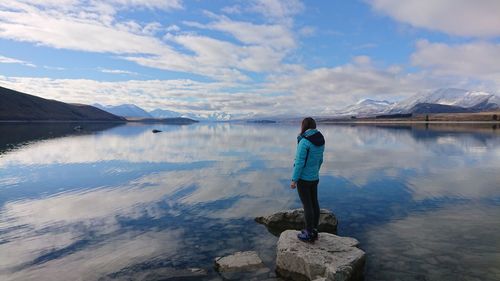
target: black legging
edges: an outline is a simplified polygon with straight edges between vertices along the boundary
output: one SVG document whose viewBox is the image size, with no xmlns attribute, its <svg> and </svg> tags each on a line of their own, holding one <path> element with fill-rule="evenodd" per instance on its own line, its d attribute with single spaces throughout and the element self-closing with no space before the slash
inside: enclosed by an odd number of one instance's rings
<svg viewBox="0 0 500 281">
<path fill-rule="evenodd" d="M 304 213 L 306 228 L 309 231 L 311 231 L 318 228 L 320 211 L 317 195 L 317 188 L 319 180 L 313 181 L 307 181 L 299 179 L 297 186 L 298 193 L 304 209 Z"/>
</svg>

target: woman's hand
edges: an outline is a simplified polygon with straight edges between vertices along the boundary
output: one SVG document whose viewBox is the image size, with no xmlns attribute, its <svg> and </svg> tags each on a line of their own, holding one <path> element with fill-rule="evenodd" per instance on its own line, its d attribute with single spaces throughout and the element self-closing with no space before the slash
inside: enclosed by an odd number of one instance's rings
<svg viewBox="0 0 500 281">
<path fill-rule="evenodd" d="M 295 189 L 297 186 L 297 182 L 293 181 L 291 181 L 290 187 L 291 189 Z"/>
</svg>

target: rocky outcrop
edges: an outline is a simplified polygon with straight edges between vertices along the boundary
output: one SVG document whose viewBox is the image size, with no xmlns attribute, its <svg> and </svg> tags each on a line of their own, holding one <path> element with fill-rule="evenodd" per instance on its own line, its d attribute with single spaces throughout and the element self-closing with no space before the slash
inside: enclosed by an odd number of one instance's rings
<svg viewBox="0 0 500 281">
<path fill-rule="evenodd" d="M 215 265 L 216 269 L 220 272 L 228 272 L 245 271 L 252 270 L 260 268 L 264 266 L 263 262 L 255 251 L 249 251 L 245 252 L 237 252 L 231 255 L 223 257 L 219 257 L 215 258 Z"/>
<path fill-rule="evenodd" d="M 304 221 L 304 213 L 303 209 L 295 209 L 280 212 L 264 217 L 258 217 L 254 220 L 260 224 L 264 224 L 270 232 L 277 236 L 282 232 L 286 230 L 300 230 L 305 228 Z M 337 233 L 337 229 L 338 221 L 333 213 L 326 209 L 320 209 L 320 217 L 319 224 L 318 228 L 319 232 L 325 232 L 335 234 Z"/>
<path fill-rule="evenodd" d="M 280 236 L 277 247 L 276 270 L 279 275 L 285 278 L 293 280 L 324 280 L 347 281 L 362 280 L 364 263 L 365 263 L 365 253 L 357 247 L 359 243 L 356 239 L 348 237 L 342 237 L 327 233 L 320 233 L 319 239 L 313 244 L 303 242 L 297 239 L 298 231 L 288 230 L 283 232 Z"/>
</svg>

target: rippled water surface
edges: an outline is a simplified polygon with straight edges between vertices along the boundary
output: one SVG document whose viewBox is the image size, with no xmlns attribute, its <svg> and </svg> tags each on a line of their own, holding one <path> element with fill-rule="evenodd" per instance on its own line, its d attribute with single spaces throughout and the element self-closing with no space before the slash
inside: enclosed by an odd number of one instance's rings
<svg viewBox="0 0 500 281">
<path fill-rule="evenodd" d="M 254 217 L 285 209 L 300 207 L 298 196 L 289 186 L 298 127 L 294 125 L 200 124 L 186 126 L 89 124 L 80 132 L 73 132 L 74 124 L 1 124 L 0 129 L 0 280 L 169 280 L 192 280 L 175 271 L 196 268 L 207 270 L 206 280 L 219 280 L 212 267 L 214 257 L 242 250 L 256 250 L 269 268 L 273 268 L 276 238 L 253 221 Z M 366 280 L 500 280 L 500 130 L 490 125 L 370 126 L 324 125 L 319 127 L 327 140 L 319 194 L 321 207 L 333 210 L 340 220 L 339 234 L 356 237 L 367 254 Z M 164 130 L 156 135 L 150 131 L 154 128 Z"/>
</svg>

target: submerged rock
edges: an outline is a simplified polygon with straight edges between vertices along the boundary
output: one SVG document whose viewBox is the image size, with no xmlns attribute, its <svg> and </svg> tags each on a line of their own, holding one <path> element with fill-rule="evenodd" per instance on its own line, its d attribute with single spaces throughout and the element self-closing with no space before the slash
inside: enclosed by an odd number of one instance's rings
<svg viewBox="0 0 500 281">
<path fill-rule="evenodd" d="M 255 251 L 249 251 L 245 252 L 237 252 L 231 255 L 223 257 L 219 257 L 215 258 L 215 268 L 220 272 L 236 272 L 253 270 L 258 269 L 264 267 L 264 265 L 262 261 L 258 255 Z"/>
<path fill-rule="evenodd" d="M 277 236 L 282 232 L 286 230 L 300 230 L 305 228 L 304 217 L 304 213 L 303 209 L 293 209 L 295 210 L 290 210 L 278 212 L 274 214 L 264 217 L 259 217 L 255 218 L 255 221 L 266 226 L 271 233 Z M 326 209 L 321 209 L 320 212 L 319 226 L 318 227 L 319 232 L 325 232 L 335 234 L 337 233 L 337 229 L 338 221 L 333 213 Z"/>
<path fill-rule="evenodd" d="M 365 253 L 357 247 L 359 243 L 356 239 L 348 237 L 342 237 L 327 233 L 320 233 L 319 239 L 313 244 L 300 241 L 297 237 L 298 231 L 288 230 L 283 232 L 280 236 L 277 247 L 276 270 L 279 275 L 285 278 L 293 280 L 324 280 L 347 281 L 362 280 L 363 276 L 363 269 L 365 262 Z"/>
<path fill-rule="evenodd" d="M 139 269 L 135 268 L 133 269 L 123 270 L 117 273 L 114 273 L 104 277 L 99 278 L 100 281 L 139 281 L 162 280 L 196 280 L 207 277 L 209 275 L 205 269 L 198 268 L 194 268 L 180 269 L 167 267 L 165 268 L 143 269 Z"/>
</svg>

